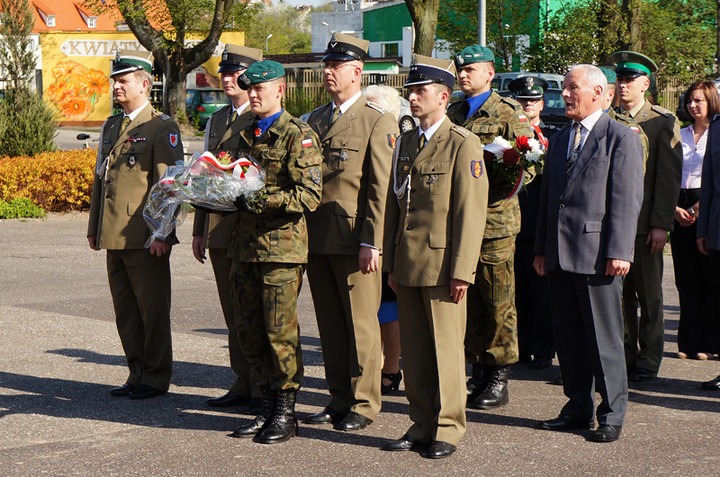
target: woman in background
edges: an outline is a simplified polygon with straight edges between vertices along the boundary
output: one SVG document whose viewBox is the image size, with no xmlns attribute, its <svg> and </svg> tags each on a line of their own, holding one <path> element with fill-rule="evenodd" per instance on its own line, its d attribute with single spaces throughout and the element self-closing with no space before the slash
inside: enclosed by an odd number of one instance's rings
<svg viewBox="0 0 720 477">
<path fill-rule="evenodd" d="M 710 81 L 697 81 L 690 86 L 684 97 L 684 108 L 693 122 L 681 130 L 683 160 L 681 190 L 675 213 L 674 230 L 670 232 L 672 253 L 676 287 L 679 293 L 680 313 L 678 336 L 678 358 L 707 359 L 717 352 L 718 340 L 718 332 L 714 317 L 712 294 L 719 291 L 709 289 L 711 274 L 719 271 L 712 271 L 708 259 L 700 253 L 696 242 L 697 234 L 696 219 L 698 215 L 702 171 L 710 122 L 714 115 L 720 112 L 720 99 L 714 83 Z"/>
</svg>

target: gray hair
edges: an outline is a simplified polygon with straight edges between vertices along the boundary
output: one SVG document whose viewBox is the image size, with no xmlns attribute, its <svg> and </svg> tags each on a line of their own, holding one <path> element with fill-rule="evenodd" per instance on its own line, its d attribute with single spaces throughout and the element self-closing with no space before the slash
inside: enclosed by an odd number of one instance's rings
<svg viewBox="0 0 720 477">
<path fill-rule="evenodd" d="M 149 82 L 148 87 L 144 93 L 149 97 L 154 84 L 154 80 L 153 76 L 144 69 L 140 69 L 133 72 L 134 75 L 138 81 L 143 82 L 141 81 L 146 80 Z"/>
<path fill-rule="evenodd" d="M 382 107 L 394 116 L 396 120 L 399 118 L 401 106 L 400 95 L 396 89 L 386 85 L 369 85 L 363 89 L 363 94 L 368 101 L 373 102 Z"/>
<path fill-rule="evenodd" d="M 593 65 L 585 64 L 579 64 L 574 66 L 570 69 L 568 73 L 572 73 L 576 70 L 580 70 L 585 73 L 585 77 L 591 87 L 599 86 L 602 88 L 601 97 L 602 97 L 607 89 L 607 78 L 599 68 Z"/>
</svg>

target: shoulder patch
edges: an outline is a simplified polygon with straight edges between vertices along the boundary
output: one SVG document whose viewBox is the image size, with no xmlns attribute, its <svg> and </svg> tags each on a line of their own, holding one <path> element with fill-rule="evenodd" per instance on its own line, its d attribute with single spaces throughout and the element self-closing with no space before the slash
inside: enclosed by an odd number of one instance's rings
<svg viewBox="0 0 720 477">
<path fill-rule="evenodd" d="M 673 114 L 672 112 L 658 105 L 651 105 L 651 110 L 666 117 L 670 118 Z"/>
<path fill-rule="evenodd" d="M 450 129 L 455 132 L 464 137 L 468 137 L 471 133 L 470 131 L 466 129 L 461 126 L 453 124 Z"/>
<path fill-rule="evenodd" d="M 376 103 L 367 101 L 365 105 L 377 111 L 382 114 L 383 114 L 388 111 L 386 110 L 380 105 Z"/>
</svg>

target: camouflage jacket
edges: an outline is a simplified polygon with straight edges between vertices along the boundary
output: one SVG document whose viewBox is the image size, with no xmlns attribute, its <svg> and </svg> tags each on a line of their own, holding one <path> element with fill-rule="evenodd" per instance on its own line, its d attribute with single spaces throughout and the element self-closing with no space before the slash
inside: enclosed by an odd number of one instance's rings
<svg viewBox="0 0 720 477">
<path fill-rule="evenodd" d="M 261 214 L 241 213 L 234 231 L 228 255 L 234 262 L 270 262 L 307 263 L 308 239 L 305 212 L 314 210 L 320 202 L 322 181 L 321 172 L 322 157 L 316 135 L 307 124 L 283 111 L 276 121 L 259 137 L 255 137 L 255 121 L 241 131 L 238 153 L 248 153 L 264 168 L 266 175 L 267 206 Z"/>
<path fill-rule="evenodd" d="M 465 101 L 458 102 L 451 105 L 447 112 L 448 117 L 455 123 L 464 127 L 477 135 L 483 145 L 492 143 L 496 136 L 500 136 L 508 140 L 513 141 L 520 136 L 534 137 L 534 132 L 521 107 L 515 100 L 503 97 L 493 91 L 485 102 L 471 117 L 467 118 L 468 107 Z M 517 195 L 511 199 L 506 199 L 514 185 L 499 177 L 493 177 L 492 168 L 488 168 L 489 190 L 487 220 L 484 237 L 489 238 L 505 237 L 518 234 L 521 226 L 519 205 Z M 479 156 L 483 152 L 478 151 Z"/>
</svg>

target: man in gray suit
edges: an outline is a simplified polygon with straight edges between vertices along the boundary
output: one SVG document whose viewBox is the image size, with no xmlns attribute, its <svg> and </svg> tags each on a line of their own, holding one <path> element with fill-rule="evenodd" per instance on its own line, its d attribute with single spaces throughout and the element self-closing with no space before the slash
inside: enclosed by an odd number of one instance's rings
<svg viewBox="0 0 720 477">
<path fill-rule="evenodd" d="M 588 429 L 593 426 L 594 388 L 601 394 L 602 401 L 597 410 L 598 429 L 590 437 L 596 442 L 611 442 L 619 438 L 627 404 L 627 379 L 623 348 L 623 321 L 621 305 L 622 277 L 628 273 L 633 256 L 634 236 L 642 199 L 643 170 L 641 141 L 636 133 L 608 117 L 602 110 L 602 99 L 607 83 L 604 75 L 597 67 L 577 64 L 565 77 L 562 94 L 566 104 L 566 115 L 574 122 L 550 139 L 543 177 L 535 247 L 534 267 L 540 276 L 547 275 L 552 326 L 564 383 L 564 393 L 569 399 L 557 418 L 541 422 L 539 427 L 548 430 Z"/>
</svg>

